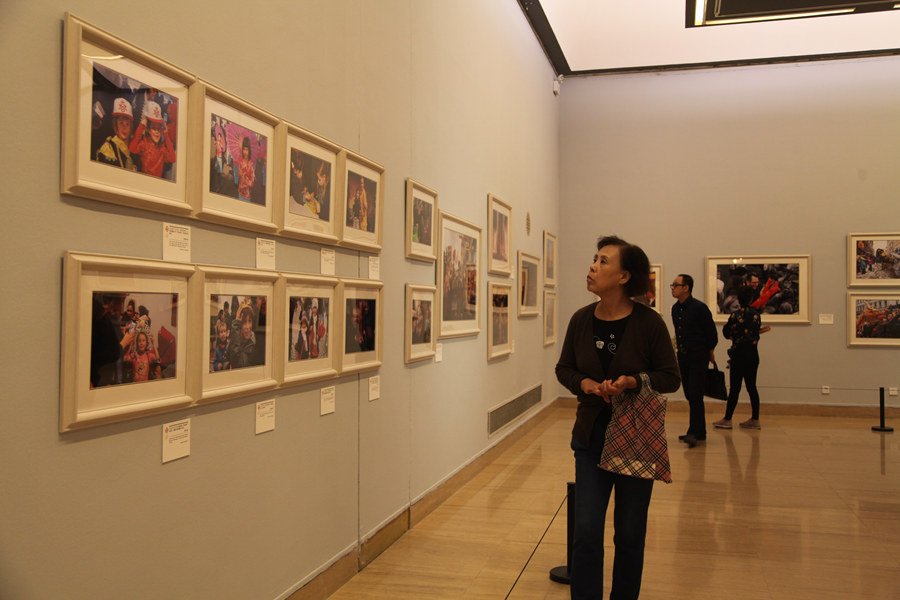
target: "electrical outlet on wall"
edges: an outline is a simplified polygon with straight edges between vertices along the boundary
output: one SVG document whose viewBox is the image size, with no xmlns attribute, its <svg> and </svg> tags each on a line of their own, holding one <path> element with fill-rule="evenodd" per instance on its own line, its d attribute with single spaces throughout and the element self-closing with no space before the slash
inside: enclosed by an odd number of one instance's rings
<svg viewBox="0 0 900 600">
<path fill-rule="evenodd" d="M 830 386 L 824 385 L 823 385 L 821 389 L 821 393 L 825 395 L 831 394 L 830 393 Z"/>
<path fill-rule="evenodd" d="M 892 396 L 897 396 L 898 394 L 898 388 L 896 387 L 890 387 L 888 391 L 889 395 Z"/>
</svg>

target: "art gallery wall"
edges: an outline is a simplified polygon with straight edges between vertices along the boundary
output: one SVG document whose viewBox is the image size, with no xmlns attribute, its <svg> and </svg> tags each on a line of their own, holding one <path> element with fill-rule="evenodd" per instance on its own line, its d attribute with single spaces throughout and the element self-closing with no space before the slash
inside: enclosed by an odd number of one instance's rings
<svg viewBox="0 0 900 600">
<path fill-rule="evenodd" d="M 695 277 L 695 297 L 704 298 L 706 255 L 811 254 L 811 325 L 777 325 L 760 340 L 761 363 L 759 381 L 765 423 L 765 404 L 878 405 L 878 387 L 900 386 L 897 348 L 847 348 L 847 233 L 897 231 L 900 220 L 900 143 L 900 57 L 868 59 L 567 79 L 562 86 L 560 174 L 561 290 L 581 289 L 598 234 L 615 233 L 645 248 L 652 262 L 664 264 L 664 310 L 671 331 L 669 284 L 681 272 Z M 562 320 L 589 299 L 588 292 L 560 295 Z M 724 369 L 730 342 L 721 339 L 721 323 L 717 362 Z M 833 315 L 834 325 L 819 325 L 819 314 Z M 707 413 L 717 415 L 722 406 L 713 402 Z M 898 406 L 898 397 L 886 397 L 889 405 Z M 831 387 L 831 395 L 821 394 L 823 384 Z"/>
<path fill-rule="evenodd" d="M 488 192 L 513 205 L 512 247 L 541 255 L 542 229 L 558 230 L 558 98 L 552 94 L 552 72 L 516 1 L 412 2 L 408 0 L 271 3 L 157 1 L 113 6 L 84 0 L 29 2 L 14 0 L 0 7 L 0 61 L 10 81 L 0 91 L 0 160 L 4 166 L 1 280 L 10 300 L 5 323 L 0 406 L 0 598 L 283 598 L 362 542 L 510 432 L 487 436 L 487 410 L 539 384 L 546 406 L 557 394 L 553 370 L 559 346 L 543 347 L 540 318 L 514 320 L 515 353 L 488 364 L 485 334 L 443 341 L 443 361 L 403 364 L 404 283 L 434 284 L 435 266 L 406 260 L 403 246 L 405 178 L 410 177 L 438 191 L 440 208 L 485 228 Z M 256 234 L 234 228 L 59 195 L 62 26 L 67 11 L 252 103 L 385 166 L 384 246 L 379 270 L 384 284 L 384 364 L 379 371 L 336 378 L 336 412 L 319 416 L 320 382 L 62 435 L 58 433 L 61 259 L 66 250 L 160 259 L 163 221 L 192 226 L 193 262 L 253 268 Z M 319 248 L 316 244 L 278 239 L 276 263 L 284 271 L 319 273 Z M 191 456 L 161 464 L 161 426 L 186 417 L 192 422 Z M 366 277 L 369 253 L 337 249 L 337 276 Z M 276 398 L 276 431 L 254 436 L 254 403 Z M 380 375 L 380 399 L 368 399 L 368 376 Z"/>
</svg>

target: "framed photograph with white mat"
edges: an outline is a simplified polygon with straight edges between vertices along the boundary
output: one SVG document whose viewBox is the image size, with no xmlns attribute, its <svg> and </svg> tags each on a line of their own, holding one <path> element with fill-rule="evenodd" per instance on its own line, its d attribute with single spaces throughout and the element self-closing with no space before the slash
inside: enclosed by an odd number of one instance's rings
<svg viewBox="0 0 900 600">
<path fill-rule="evenodd" d="M 61 193 L 177 215 L 188 215 L 191 211 L 188 186 L 188 131 L 178 120 L 185 120 L 189 110 L 189 89 L 196 80 L 195 76 L 68 13 L 65 20 L 62 96 Z"/>
<path fill-rule="evenodd" d="M 280 329 L 276 341 L 276 352 L 278 369 L 277 378 L 284 385 L 296 384 L 332 378 L 338 375 L 339 359 L 337 348 L 341 334 L 339 327 L 340 319 L 335 317 L 340 308 L 340 299 L 338 295 L 339 282 L 337 278 L 289 273 L 282 273 L 276 287 L 277 309 L 281 314 L 285 326 Z"/>
<path fill-rule="evenodd" d="M 282 121 L 276 128 L 275 163 L 278 167 L 275 180 L 275 207 L 276 223 L 282 235 L 328 244 L 337 244 L 339 227 L 336 217 L 335 177 L 338 167 L 338 159 L 341 149 L 338 145 L 290 123 Z"/>
<path fill-rule="evenodd" d="M 275 284 L 279 277 L 277 272 L 212 266 L 197 266 L 200 276 L 195 281 L 196 297 L 201 298 L 196 309 L 198 332 L 202 332 L 200 362 L 204 365 L 196 394 L 199 402 L 211 402 L 272 389 L 277 385 L 274 350 L 274 338 L 282 320 L 277 311 L 271 310 L 275 292 Z"/>
<path fill-rule="evenodd" d="M 195 180 L 192 186 L 192 201 L 196 218 L 265 233 L 274 233 L 276 229 L 273 197 L 274 165 L 274 133 L 278 118 L 222 89 L 201 81 L 193 85 L 190 92 L 191 108 L 191 134 L 192 164 L 197 165 L 201 174 Z"/>
<path fill-rule="evenodd" d="M 440 212 L 440 240 L 441 256 L 438 263 L 439 338 L 458 337 L 478 334 L 480 330 L 479 324 L 481 300 L 480 286 L 481 282 L 481 228 L 471 223 L 445 212 Z"/>
<path fill-rule="evenodd" d="M 383 198 L 385 178 L 384 167 L 358 154 L 344 150 L 341 156 L 342 176 L 341 222 L 342 226 L 341 245 L 371 252 L 380 252 L 382 247 L 384 202 Z"/>
<path fill-rule="evenodd" d="M 341 361 L 341 374 L 376 369 L 382 365 L 383 345 L 383 283 L 377 280 L 341 279 L 341 294 L 343 306 L 342 320 L 344 327 Z"/>
<path fill-rule="evenodd" d="M 405 364 L 434 358 L 436 349 L 436 342 L 434 313 L 436 304 L 435 299 L 436 287 L 428 285 L 419 285 L 407 283 L 405 287 L 406 295 L 405 318 Z"/>
<path fill-rule="evenodd" d="M 196 272 L 193 266 L 153 260 L 67 252 L 64 258 L 60 391 L 60 432 L 171 411 L 189 406 L 194 402 L 190 384 L 194 376 L 193 365 L 188 358 L 192 349 L 190 312 L 196 299 L 190 291 Z"/>
</svg>

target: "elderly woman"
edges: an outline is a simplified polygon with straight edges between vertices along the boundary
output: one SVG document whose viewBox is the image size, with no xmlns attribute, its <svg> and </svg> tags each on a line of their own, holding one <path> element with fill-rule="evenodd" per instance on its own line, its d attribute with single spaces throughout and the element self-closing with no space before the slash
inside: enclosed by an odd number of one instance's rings
<svg viewBox="0 0 900 600">
<path fill-rule="evenodd" d="M 641 248 L 614 236 L 606 236 L 597 241 L 597 251 L 587 276 L 587 289 L 601 299 L 579 310 L 571 317 L 556 370 L 558 380 L 577 396 L 578 404 L 571 445 L 574 452 L 576 472 L 575 523 L 570 579 L 572 599 L 602 598 L 603 589 L 604 525 L 611 492 L 615 488 L 614 537 L 615 553 L 611 599 L 638 598 L 641 582 L 648 510 L 654 479 L 613 473 L 600 467 L 608 427 L 612 415 L 611 402 L 617 402 L 626 393 L 634 393 L 647 386 L 660 393 L 676 391 L 680 384 L 679 370 L 667 327 L 658 313 L 631 299 L 645 294 L 651 286 L 649 259 Z M 660 441 L 665 450 L 665 435 Z"/>
</svg>

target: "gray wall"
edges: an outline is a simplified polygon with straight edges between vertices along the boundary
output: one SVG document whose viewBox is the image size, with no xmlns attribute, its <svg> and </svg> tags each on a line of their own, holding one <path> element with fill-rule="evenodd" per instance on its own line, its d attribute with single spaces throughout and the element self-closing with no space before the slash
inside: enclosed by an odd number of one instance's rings
<svg viewBox="0 0 900 600">
<path fill-rule="evenodd" d="M 439 191 L 439 207 L 485 228 L 488 192 L 514 205 L 514 248 L 541 254 L 541 229 L 558 230 L 558 98 L 551 93 L 552 72 L 516 2 L 406 0 L 262 3 L 161 0 L 148 4 L 10 0 L 0 7 L 0 60 L 8 83 L 0 89 L 0 156 L 6 217 L 0 225 L 3 288 L 14 300 L 7 311 L 0 404 L 0 597 L 15 599 L 126 597 L 272 599 L 286 596 L 504 436 L 487 436 L 487 409 L 541 383 L 545 404 L 555 398 L 556 347 L 543 348 L 539 318 L 514 322 L 516 350 L 512 357 L 487 363 L 486 335 L 443 341 L 443 362 L 403 365 L 403 284 L 434 282 L 434 267 L 404 259 L 403 235 L 405 178 L 411 177 Z M 255 233 L 59 195 L 59 167 L 62 23 L 66 10 L 261 107 L 386 166 L 384 247 L 381 255 L 386 304 L 381 399 L 368 402 L 367 374 L 338 378 L 336 414 L 318 415 L 318 383 L 63 435 L 57 434 L 62 255 L 67 249 L 159 259 L 162 220 L 192 225 L 194 262 L 253 267 Z M 161 424 L 192 417 L 192 455 L 185 460 L 160 464 Z M 278 239 L 277 268 L 318 273 L 317 245 Z M 277 398 L 275 432 L 254 436 L 254 402 Z M 363 276 L 366 253 L 338 249 L 337 275 Z M 532 214 L 533 233 L 525 234 L 525 213 Z"/>
<path fill-rule="evenodd" d="M 665 284 L 684 271 L 696 279 L 695 297 L 704 298 L 705 255 L 808 254 L 812 256 L 811 325 L 778 325 L 762 338 L 759 382 L 763 403 L 842 404 L 878 404 L 877 387 L 900 386 L 897 348 L 847 348 L 846 323 L 847 286 L 846 237 L 849 232 L 897 231 L 900 226 L 900 142 L 900 57 L 569 79 L 562 85 L 560 174 L 561 290 L 581 290 L 598 235 L 613 232 L 644 247 L 652 262 L 663 263 Z M 587 291 L 560 296 L 562 320 L 591 299 Z M 820 313 L 834 314 L 834 325 L 818 325 Z M 716 350 L 720 367 L 725 365 L 727 341 Z M 666 321 L 673 299 L 664 286 Z M 830 396 L 821 395 L 822 384 L 833 388 Z M 887 398 L 896 407 L 898 398 Z"/>
</svg>

